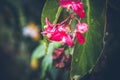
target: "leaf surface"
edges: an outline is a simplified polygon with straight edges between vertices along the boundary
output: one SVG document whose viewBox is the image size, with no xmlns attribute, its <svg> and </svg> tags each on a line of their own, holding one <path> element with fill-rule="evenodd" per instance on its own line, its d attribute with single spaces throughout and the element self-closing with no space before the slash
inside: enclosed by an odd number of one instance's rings
<svg viewBox="0 0 120 80">
<path fill-rule="evenodd" d="M 59 0 L 46 0 L 46 2 L 43 9 L 42 14 L 42 18 L 41 19 L 43 28 L 44 27 L 46 23 L 45 22 L 45 18 L 48 17 L 50 21 L 50 22 L 55 24 L 58 20 L 59 17 L 62 10 L 61 6 L 60 8 L 59 5 Z"/>
<path fill-rule="evenodd" d="M 87 23 L 88 23 L 89 27 L 89 29 L 84 36 L 85 36 L 85 44 L 81 45 L 77 42 L 75 45 L 75 46 L 72 62 L 71 66 L 71 70 L 70 77 L 71 75 L 71 80 L 78 80 L 93 69 L 95 64 L 96 64 L 97 59 L 98 59 L 101 52 L 103 48 L 103 44 L 104 32 L 106 24 L 105 22 L 106 16 L 106 0 L 85 0 L 83 1 L 84 3 L 86 13 L 86 17 L 83 21 Z"/>
<path fill-rule="evenodd" d="M 40 45 L 36 48 L 32 54 L 32 59 L 30 60 L 38 59 L 44 56 L 46 52 L 47 45 L 46 41 L 42 40 L 41 39 Z"/>
</svg>

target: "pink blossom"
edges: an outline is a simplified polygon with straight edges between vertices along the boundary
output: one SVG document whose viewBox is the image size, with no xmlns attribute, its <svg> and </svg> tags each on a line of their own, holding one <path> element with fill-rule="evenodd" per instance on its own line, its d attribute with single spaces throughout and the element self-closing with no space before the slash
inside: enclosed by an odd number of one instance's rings
<svg viewBox="0 0 120 80">
<path fill-rule="evenodd" d="M 46 24 L 47 24 L 45 28 L 45 31 L 43 32 L 42 33 L 46 35 L 47 38 L 51 41 L 59 42 L 60 40 L 64 45 L 66 43 L 70 46 L 72 46 L 72 41 L 71 37 L 69 33 L 69 30 L 67 29 L 67 25 L 63 24 L 63 25 L 53 27 L 53 26 L 46 17 Z"/>
<path fill-rule="evenodd" d="M 53 26 L 50 22 L 48 18 L 46 16 L 46 25 L 44 27 L 45 31 L 49 31 L 52 30 Z"/>
<path fill-rule="evenodd" d="M 64 48 L 59 48 L 55 50 L 54 51 L 52 55 L 53 59 L 58 59 L 64 52 Z"/>
<path fill-rule="evenodd" d="M 69 6 L 70 5 L 71 7 L 71 4 L 72 0 L 60 0 L 60 6 L 64 7 L 65 8 Z"/>
<path fill-rule="evenodd" d="M 88 29 L 88 25 L 85 23 L 80 24 L 82 23 L 78 23 L 76 26 L 76 30 L 81 33 L 85 33 Z"/>
<path fill-rule="evenodd" d="M 62 40 L 63 44 L 66 43 L 70 46 L 74 45 L 73 44 L 72 40 L 70 35 L 64 35 L 63 39 Z"/>
<path fill-rule="evenodd" d="M 72 55 L 71 54 L 67 54 L 66 56 L 65 49 L 63 48 L 58 48 L 56 49 L 55 49 L 52 55 L 53 61 L 54 66 L 57 68 L 63 68 L 70 69 L 71 61 Z"/>
<path fill-rule="evenodd" d="M 52 32 L 50 36 L 51 37 L 48 37 L 49 40 L 59 42 L 57 41 L 62 41 L 63 38 L 65 34 L 64 32 L 60 32 L 54 31 L 56 32 Z"/>
<path fill-rule="evenodd" d="M 64 8 L 67 8 L 67 10 L 71 8 L 73 11 L 74 12 L 80 16 L 82 18 L 86 17 L 85 16 L 85 12 L 83 8 L 83 3 L 79 1 L 81 0 L 74 1 L 76 0 L 60 0 L 60 6 Z"/>
<path fill-rule="evenodd" d="M 80 32 L 76 32 L 76 36 L 78 41 L 80 44 L 84 44 L 85 40 L 81 33 Z"/>
<path fill-rule="evenodd" d="M 69 46 L 72 46 L 72 41 L 71 37 L 67 32 L 66 34 L 67 31 L 66 26 L 59 26 L 54 30 L 55 31 L 51 33 L 51 38 L 50 36 L 49 40 L 54 41 L 62 41 L 63 44 L 67 43 Z"/>
</svg>

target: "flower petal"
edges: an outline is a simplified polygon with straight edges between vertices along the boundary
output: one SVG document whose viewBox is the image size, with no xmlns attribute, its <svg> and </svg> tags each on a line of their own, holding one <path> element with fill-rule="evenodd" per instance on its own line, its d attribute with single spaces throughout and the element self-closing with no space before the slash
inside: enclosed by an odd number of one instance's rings
<svg viewBox="0 0 120 80">
<path fill-rule="evenodd" d="M 64 48 L 59 48 L 55 50 L 54 51 L 52 55 L 53 59 L 58 59 L 64 52 Z"/>
<path fill-rule="evenodd" d="M 79 13 L 79 15 L 81 18 L 85 18 L 85 11 L 83 10 L 82 9 Z"/>
<path fill-rule="evenodd" d="M 54 41 L 61 41 L 63 37 L 63 35 L 59 33 L 55 34 L 56 33 L 52 34 L 50 38 L 49 39 L 49 40 Z"/>
<path fill-rule="evenodd" d="M 85 33 L 88 29 L 88 25 L 85 23 L 78 23 L 76 26 L 76 30 L 81 33 Z"/>
<path fill-rule="evenodd" d="M 81 33 L 80 32 L 76 32 L 76 36 L 78 40 L 78 41 L 80 44 L 84 44 L 85 40 Z"/>
<path fill-rule="evenodd" d="M 46 16 L 46 25 L 44 27 L 45 31 L 49 31 L 52 30 L 53 26 L 50 22 L 48 18 Z"/>
<path fill-rule="evenodd" d="M 70 46 L 74 45 L 73 44 L 72 40 L 70 36 L 71 35 L 66 34 L 63 38 L 62 42 L 66 43 Z"/>
<path fill-rule="evenodd" d="M 48 18 L 46 16 L 46 23 L 47 25 L 51 25 L 51 24 Z"/>
<path fill-rule="evenodd" d="M 59 0 L 60 2 L 60 6 L 64 7 L 65 8 L 69 6 L 71 4 L 72 0 Z"/>
<path fill-rule="evenodd" d="M 81 2 L 72 2 L 71 5 L 72 10 L 82 18 L 86 17 L 85 16 L 85 13 L 83 7 L 83 3 Z"/>
</svg>

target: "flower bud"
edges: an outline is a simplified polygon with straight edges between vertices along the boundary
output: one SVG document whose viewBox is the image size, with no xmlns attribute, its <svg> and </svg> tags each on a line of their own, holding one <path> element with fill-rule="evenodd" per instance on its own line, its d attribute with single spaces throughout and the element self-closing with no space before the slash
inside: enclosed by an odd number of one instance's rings
<svg viewBox="0 0 120 80">
<path fill-rule="evenodd" d="M 76 28 L 77 32 L 84 33 L 88 30 L 88 25 L 85 23 L 81 23 L 83 24 L 78 23 L 76 26 Z"/>
</svg>

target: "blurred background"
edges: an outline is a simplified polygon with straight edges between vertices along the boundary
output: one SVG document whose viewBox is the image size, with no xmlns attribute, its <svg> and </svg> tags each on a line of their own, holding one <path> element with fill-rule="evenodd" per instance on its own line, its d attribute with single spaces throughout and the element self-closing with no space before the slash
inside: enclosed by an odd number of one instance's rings
<svg viewBox="0 0 120 80">
<path fill-rule="evenodd" d="M 0 0 L 0 80 L 36 80 L 39 76 L 37 75 L 37 71 L 31 69 L 30 62 L 31 55 L 36 46 L 39 45 L 39 41 L 38 40 L 40 37 L 41 18 L 41 14 L 42 10 L 45 0 Z M 32 28 L 30 29 L 35 28 L 39 31 L 39 35 L 36 36 L 31 38 L 28 31 L 27 33 L 25 27 Z"/>
</svg>

